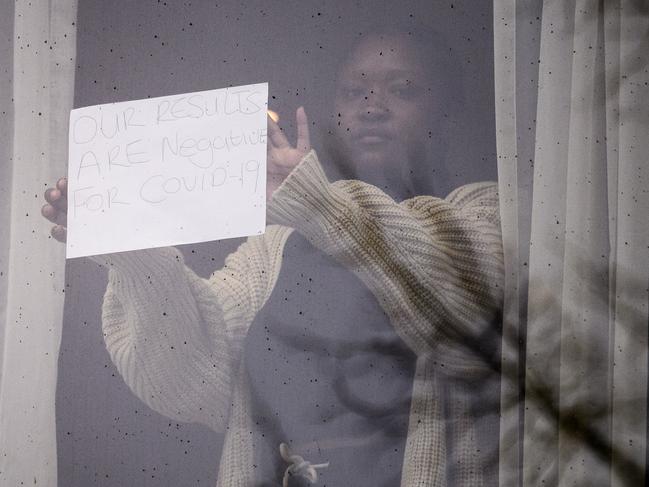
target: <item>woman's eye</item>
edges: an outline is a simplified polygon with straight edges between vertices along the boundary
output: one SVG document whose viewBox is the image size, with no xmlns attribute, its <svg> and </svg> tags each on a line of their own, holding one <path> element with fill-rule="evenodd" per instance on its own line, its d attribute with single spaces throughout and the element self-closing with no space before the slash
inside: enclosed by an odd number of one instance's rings
<svg viewBox="0 0 649 487">
<path fill-rule="evenodd" d="M 410 83 L 402 83 L 400 84 L 394 85 L 390 87 L 390 93 L 401 98 L 406 99 L 410 99 L 415 97 L 418 92 L 417 87 Z"/>
<path fill-rule="evenodd" d="M 342 93 L 343 97 L 349 100 L 355 99 L 359 98 L 363 96 L 363 90 L 359 88 L 343 88 Z"/>
</svg>

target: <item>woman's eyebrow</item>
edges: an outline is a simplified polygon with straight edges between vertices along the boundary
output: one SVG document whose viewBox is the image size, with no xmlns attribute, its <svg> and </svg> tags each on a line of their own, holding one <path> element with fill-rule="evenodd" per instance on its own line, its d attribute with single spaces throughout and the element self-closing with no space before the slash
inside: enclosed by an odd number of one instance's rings
<svg viewBox="0 0 649 487">
<path fill-rule="evenodd" d="M 399 79 L 413 80 L 420 70 L 396 68 L 394 69 L 386 70 L 382 70 L 378 72 L 373 72 L 370 70 L 354 70 L 347 73 L 347 75 L 340 79 L 339 83 L 363 81 L 364 80 L 376 80 L 376 79 L 388 81 L 393 81 Z"/>
<path fill-rule="evenodd" d="M 386 80 L 391 81 L 397 79 L 401 79 L 405 78 L 407 80 L 412 81 L 418 73 L 418 70 L 408 69 L 395 69 L 386 72 L 385 77 Z"/>
</svg>

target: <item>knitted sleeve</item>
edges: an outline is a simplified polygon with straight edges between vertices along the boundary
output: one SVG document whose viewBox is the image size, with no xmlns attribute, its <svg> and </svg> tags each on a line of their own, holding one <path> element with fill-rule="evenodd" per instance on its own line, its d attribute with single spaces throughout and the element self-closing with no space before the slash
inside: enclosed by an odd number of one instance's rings
<svg viewBox="0 0 649 487">
<path fill-rule="evenodd" d="M 229 412 L 232 381 L 247 328 L 271 291 L 281 264 L 281 250 L 290 230 L 272 225 L 264 235 L 251 238 L 226 259 L 225 267 L 214 273 L 209 280 L 202 279 L 184 265 L 181 253 L 174 248 L 149 249 L 92 258 L 109 268 L 109 283 L 104 297 L 102 327 L 107 348 L 115 365 L 132 391 L 151 408 L 166 416 L 178 421 L 203 423 L 216 431 L 224 430 Z"/>
<path fill-rule="evenodd" d="M 275 222 L 292 226 L 305 235 L 312 243 L 356 273 L 374 293 L 404 341 L 419 355 L 430 355 L 443 368 L 452 373 L 469 374 L 474 370 L 493 367 L 483 356 L 480 341 L 492 328 L 502 300 L 503 262 L 496 184 L 480 183 L 461 187 L 444 199 L 422 196 L 398 204 L 376 187 L 359 181 L 328 182 L 315 153 L 311 151 L 274 194 L 268 209 L 270 218 Z"/>
</svg>

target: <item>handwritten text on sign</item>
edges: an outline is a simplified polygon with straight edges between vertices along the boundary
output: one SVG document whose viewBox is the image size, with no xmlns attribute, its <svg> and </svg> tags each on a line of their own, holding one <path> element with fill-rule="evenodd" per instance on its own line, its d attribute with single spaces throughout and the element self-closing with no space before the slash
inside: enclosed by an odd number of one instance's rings
<svg viewBox="0 0 649 487">
<path fill-rule="evenodd" d="M 260 234 L 265 227 L 266 147 L 268 85 L 264 83 L 224 89 L 88 107 L 72 110 L 70 118 L 68 184 L 68 227 L 67 258 Z"/>
</svg>

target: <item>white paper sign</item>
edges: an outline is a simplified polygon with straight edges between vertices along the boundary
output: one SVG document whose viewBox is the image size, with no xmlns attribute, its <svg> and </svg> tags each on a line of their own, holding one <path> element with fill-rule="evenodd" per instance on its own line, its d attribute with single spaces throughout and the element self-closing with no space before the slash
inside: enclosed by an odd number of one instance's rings
<svg viewBox="0 0 649 487">
<path fill-rule="evenodd" d="M 268 84 L 262 83 L 252 85 L 73 109 L 70 116 L 68 183 L 68 219 L 67 254 L 68 258 L 245 236 L 263 233 L 265 226 L 266 146 Z"/>
</svg>

